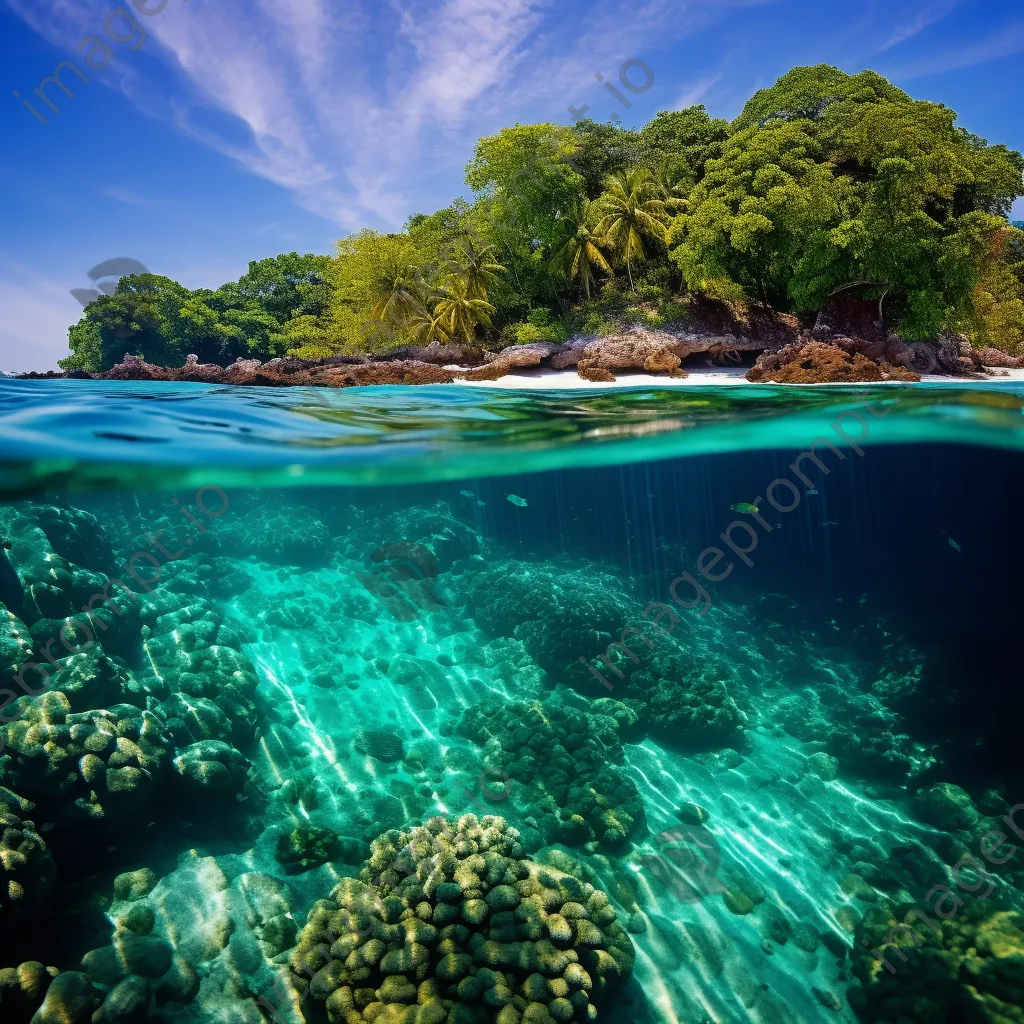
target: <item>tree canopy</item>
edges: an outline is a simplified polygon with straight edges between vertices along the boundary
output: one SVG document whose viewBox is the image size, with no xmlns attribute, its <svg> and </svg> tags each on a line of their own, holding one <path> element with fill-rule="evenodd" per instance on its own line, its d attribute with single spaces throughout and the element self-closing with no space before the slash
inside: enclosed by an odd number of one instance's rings
<svg viewBox="0 0 1024 1024">
<path fill-rule="evenodd" d="M 469 193 L 437 212 L 416 214 L 397 232 L 360 231 L 341 239 L 334 256 L 287 254 L 254 262 L 237 282 L 193 291 L 153 274 L 121 279 L 113 294 L 93 301 L 70 333 L 66 369 L 99 369 L 130 353 L 178 366 L 190 352 L 209 362 L 293 354 L 310 357 L 456 339 L 489 345 L 561 338 L 574 329 L 593 333 L 625 320 L 655 325 L 682 318 L 691 298 L 759 302 L 809 321 L 837 294 L 873 300 L 885 327 L 908 338 L 929 338 L 944 330 L 962 330 L 978 343 L 1024 348 L 1024 233 L 1007 223 L 1011 206 L 1024 192 L 1024 157 L 967 131 L 947 106 L 913 98 L 871 70 L 851 75 L 829 66 L 798 67 L 752 97 L 733 123 L 711 117 L 703 105 L 660 113 L 639 131 L 583 119 L 574 125 L 516 124 L 478 141 L 465 175 Z"/>
</svg>

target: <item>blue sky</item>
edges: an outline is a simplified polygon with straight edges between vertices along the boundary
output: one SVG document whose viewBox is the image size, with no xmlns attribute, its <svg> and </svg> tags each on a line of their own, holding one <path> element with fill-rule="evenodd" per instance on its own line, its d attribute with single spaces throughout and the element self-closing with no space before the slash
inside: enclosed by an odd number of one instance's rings
<svg viewBox="0 0 1024 1024">
<path fill-rule="evenodd" d="M 337 237 L 361 226 L 399 226 L 411 213 L 436 209 L 464 190 L 463 172 L 477 138 L 517 121 L 572 121 L 568 107 L 590 104 L 590 116 L 639 126 L 659 111 L 703 101 L 714 115 L 732 118 L 749 95 L 797 64 L 832 63 L 852 73 L 870 66 L 918 97 L 943 102 L 958 111 L 961 124 L 980 135 L 1024 150 L 1024 12 L 1018 0 L 695 0 L 133 0 L 152 15 L 132 12 L 145 37 L 107 0 L 0 0 L 7 102 L 0 106 L 0 368 L 50 368 L 66 351 L 66 329 L 82 312 L 69 290 L 90 285 L 85 273 L 100 260 L 126 255 L 191 287 L 218 285 L 243 273 L 249 260 L 287 251 L 330 252 Z M 654 85 L 626 111 L 596 80 L 597 73 L 614 80 L 629 59 L 644 60 L 654 72 Z M 88 85 L 64 72 L 75 99 L 49 89 L 61 113 L 53 114 L 32 93 L 59 61 L 73 58 L 89 77 Z M 114 53 L 106 67 L 90 71 L 75 50 L 88 35 L 106 39 Z M 49 119 L 44 127 L 13 94 L 16 89 Z M 99 65 L 104 54 L 88 43 L 82 52 Z"/>
</svg>

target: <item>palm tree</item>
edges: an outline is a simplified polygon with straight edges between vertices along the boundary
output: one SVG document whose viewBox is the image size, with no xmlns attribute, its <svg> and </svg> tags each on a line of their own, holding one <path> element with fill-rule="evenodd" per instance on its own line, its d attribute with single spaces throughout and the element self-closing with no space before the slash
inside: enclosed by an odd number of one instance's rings
<svg viewBox="0 0 1024 1024">
<path fill-rule="evenodd" d="M 381 296 L 371 310 L 371 317 L 376 320 L 387 321 L 394 326 L 402 328 L 409 320 L 426 313 L 426 286 L 419 269 L 413 266 L 405 266 L 387 280 L 380 283 Z"/>
<path fill-rule="evenodd" d="M 649 237 L 664 242 L 668 215 L 662 188 L 648 169 L 636 167 L 611 175 L 605 179 L 605 191 L 596 202 L 603 216 L 595 228 L 598 234 L 608 238 L 620 259 L 624 260 L 630 280 L 631 290 L 635 292 L 631 266 L 634 259 L 645 260 L 644 240 Z"/>
<path fill-rule="evenodd" d="M 406 326 L 412 339 L 419 344 L 429 344 L 434 341 L 444 344 L 448 341 L 450 336 L 439 313 L 425 309 L 421 312 L 416 314 L 408 320 Z"/>
<path fill-rule="evenodd" d="M 497 310 L 486 299 L 474 296 L 470 293 L 466 278 L 454 274 L 446 280 L 443 290 L 434 310 L 443 328 L 451 336 L 461 335 L 468 343 L 473 340 L 476 323 L 490 327 L 490 316 Z"/>
<path fill-rule="evenodd" d="M 592 287 L 596 280 L 595 268 L 609 274 L 613 273 L 611 266 L 599 247 L 607 244 L 607 240 L 596 230 L 595 224 L 600 214 L 597 204 L 585 199 L 573 206 L 563 220 L 573 232 L 551 260 L 552 264 L 562 269 L 569 281 L 579 279 L 582 284 L 585 296 L 589 301 Z"/>
<path fill-rule="evenodd" d="M 486 243 L 478 248 L 470 237 L 457 244 L 453 255 L 447 265 L 450 272 L 466 280 L 468 295 L 486 300 L 488 296 L 488 288 L 497 283 L 507 268 L 496 262 L 496 251 L 493 245 Z"/>
</svg>

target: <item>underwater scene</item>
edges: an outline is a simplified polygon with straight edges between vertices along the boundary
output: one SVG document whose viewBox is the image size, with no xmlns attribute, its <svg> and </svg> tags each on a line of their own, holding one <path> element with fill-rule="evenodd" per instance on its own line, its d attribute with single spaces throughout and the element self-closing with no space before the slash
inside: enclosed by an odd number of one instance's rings
<svg viewBox="0 0 1024 1024">
<path fill-rule="evenodd" d="M 591 391 L 521 393 L 441 387 L 281 391 L 182 384 L 7 380 L 0 382 L 0 1018 L 5 1024 L 137 1021 L 255 1023 L 504 1024 L 599 1021 L 647 1024 L 1024 1022 L 1024 702 L 1020 681 L 1021 510 L 1024 506 L 1024 386 L 1019 384 Z"/>
</svg>

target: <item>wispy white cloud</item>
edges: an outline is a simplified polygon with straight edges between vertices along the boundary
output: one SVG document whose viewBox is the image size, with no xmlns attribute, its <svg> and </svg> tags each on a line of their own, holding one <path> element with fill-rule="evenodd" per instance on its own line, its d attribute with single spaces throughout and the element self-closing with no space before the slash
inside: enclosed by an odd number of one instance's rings
<svg viewBox="0 0 1024 1024">
<path fill-rule="evenodd" d="M 975 67 L 1024 52 L 1024 20 L 1006 26 L 986 38 L 973 43 L 961 42 L 956 46 L 920 59 L 907 62 L 890 70 L 890 75 L 898 80 L 907 80 Z"/>
<path fill-rule="evenodd" d="M 147 205 L 148 201 L 142 196 L 130 189 L 117 186 L 108 186 L 100 189 L 100 194 L 106 198 L 131 206 L 139 207 Z"/>
<path fill-rule="evenodd" d="M 933 25 L 945 19 L 961 4 L 963 0 L 940 0 L 938 2 L 927 5 L 917 12 L 912 19 L 895 28 L 891 35 L 879 48 L 878 52 L 883 52 L 898 46 L 922 33 Z"/>
<path fill-rule="evenodd" d="M 699 79 L 687 85 L 683 92 L 679 95 L 672 106 L 672 109 L 681 110 L 701 102 L 707 95 L 724 77 L 724 72 L 718 72 Z"/>
<path fill-rule="evenodd" d="M 657 78 L 672 74 L 657 65 L 657 54 L 737 9 L 774 0 L 598 0 L 570 15 L 565 4 L 544 0 L 345 0 L 220 0 L 217 4 L 172 0 L 159 15 L 146 19 L 145 59 L 161 58 L 178 79 L 161 90 L 143 87 L 148 68 L 141 55 L 118 52 L 118 71 L 99 73 L 145 111 L 169 119 L 178 129 L 264 178 L 289 190 L 300 204 L 351 230 L 370 220 L 396 225 L 428 199 L 434 182 L 447 199 L 453 174 L 467 161 L 474 139 L 516 119 L 543 115 L 568 123 L 568 106 L 590 102 L 596 119 L 604 120 L 614 104 L 593 78 L 600 71 L 614 80 L 623 62 L 634 57 L 649 60 Z M 48 38 L 72 52 L 78 39 L 100 27 L 111 0 L 7 0 L 8 5 Z"/>
</svg>

